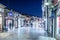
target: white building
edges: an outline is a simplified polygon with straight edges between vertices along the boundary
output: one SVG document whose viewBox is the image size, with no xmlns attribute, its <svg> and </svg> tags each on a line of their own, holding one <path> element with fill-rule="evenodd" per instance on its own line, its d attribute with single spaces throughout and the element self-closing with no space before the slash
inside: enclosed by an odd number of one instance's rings
<svg viewBox="0 0 60 40">
<path fill-rule="evenodd" d="M 54 36 L 55 36 L 55 31 L 56 33 L 55 29 L 56 31 L 55 27 L 56 29 L 56 13 L 58 8 L 58 4 L 57 1 L 59 0 L 43 0 L 42 3 L 42 10 L 43 14 L 42 12 L 42 18 L 46 21 L 45 24 L 46 24 L 45 27 L 46 25 L 46 30 L 51 34 Z M 55 19 L 54 17 L 55 15 Z"/>
</svg>

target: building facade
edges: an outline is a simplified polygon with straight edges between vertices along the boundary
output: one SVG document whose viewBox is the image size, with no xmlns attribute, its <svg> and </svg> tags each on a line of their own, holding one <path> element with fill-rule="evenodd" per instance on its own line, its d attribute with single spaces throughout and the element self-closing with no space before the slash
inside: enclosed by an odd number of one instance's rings
<svg viewBox="0 0 60 40">
<path fill-rule="evenodd" d="M 45 24 L 47 32 L 52 36 L 50 37 L 55 37 L 56 32 L 55 34 L 56 30 L 56 16 L 58 8 L 58 0 L 43 0 L 42 3 L 43 1 L 42 6 L 43 4 L 42 9 L 42 13 L 43 11 L 42 16 L 42 18 L 45 19 L 46 23 L 45 21 L 46 26 Z"/>
<path fill-rule="evenodd" d="M 4 23 L 4 19 L 5 7 L 7 6 L 3 6 L 5 5 L 0 4 L 0 31 L 2 32 L 3 31 Z"/>
</svg>

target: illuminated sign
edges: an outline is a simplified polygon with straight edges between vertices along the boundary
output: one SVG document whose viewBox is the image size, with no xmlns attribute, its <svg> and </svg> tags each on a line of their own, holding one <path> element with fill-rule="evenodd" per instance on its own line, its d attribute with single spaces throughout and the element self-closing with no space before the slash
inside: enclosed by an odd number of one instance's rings
<svg viewBox="0 0 60 40">
<path fill-rule="evenodd" d="M 14 13 L 10 12 L 9 11 L 8 16 L 13 16 L 13 14 Z"/>
</svg>

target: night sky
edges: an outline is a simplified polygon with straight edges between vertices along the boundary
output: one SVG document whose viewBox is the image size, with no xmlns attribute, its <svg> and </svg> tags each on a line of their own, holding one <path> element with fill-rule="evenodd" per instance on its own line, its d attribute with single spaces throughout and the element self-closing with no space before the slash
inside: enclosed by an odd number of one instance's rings
<svg viewBox="0 0 60 40">
<path fill-rule="evenodd" d="M 14 10 L 18 12 L 22 12 L 22 14 L 25 14 L 33 16 L 37 16 L 41 17 L 42 15 L 42 7 L 41 9 L 42 0 L 0 0 L 0 4 L 1 3 L 5 5 L 9 8 Z"/>
</svg>

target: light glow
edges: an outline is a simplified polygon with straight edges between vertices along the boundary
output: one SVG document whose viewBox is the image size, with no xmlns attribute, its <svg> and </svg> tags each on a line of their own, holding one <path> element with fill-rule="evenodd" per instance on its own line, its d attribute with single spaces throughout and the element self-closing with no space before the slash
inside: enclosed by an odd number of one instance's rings
<svg viewBox="0 0 60 40">
<path fill-rule="evenodd" d="M 47 6 L 51 4 L 48 2 L 45 3 L 46 7 Z"/>
</svg>

